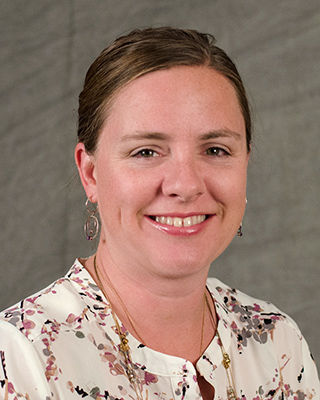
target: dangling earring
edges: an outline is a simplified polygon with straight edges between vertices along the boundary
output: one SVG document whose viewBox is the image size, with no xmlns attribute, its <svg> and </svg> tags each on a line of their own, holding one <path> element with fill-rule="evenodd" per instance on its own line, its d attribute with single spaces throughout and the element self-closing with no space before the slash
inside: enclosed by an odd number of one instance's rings
<svg viewBox="0 0 320 400">
<path fill-rule="evenodd" d="M 237 234 L 238 237 L 242 237 L 243 236 L 242 225 L 242 221 L 238 229 Z M 247 202 L 247 197 L 245 200 L 245 201 L 247 205 L 248 200 Z"/>
<path fill-rule="evenodd" d="M 95 208 L 90 207 L 89 203 L 89 199 L 87 199 L 85 204 L 88 215 L 84 225 L 84 230 L 85 236 L 87 240 L 91 240 L 95 239 L 98 233 L 99 229 L 99 223 L 98 219 L 95 215 L 98 209 L 96 205 Z"/>
</svg>

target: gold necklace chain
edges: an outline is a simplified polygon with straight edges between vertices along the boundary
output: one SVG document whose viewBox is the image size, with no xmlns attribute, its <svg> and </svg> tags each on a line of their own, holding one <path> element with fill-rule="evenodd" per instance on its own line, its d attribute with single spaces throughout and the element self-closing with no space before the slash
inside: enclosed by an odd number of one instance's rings
<svg viewBox="0 0 320 400">
<path fill-rule="evenodd" d="M 120 340 L 119 348 L 124 357 L 126 366 L 126 373 L 129 381 L 133 386 L 138 400 L 143 400 L 142 390 L 142 386 L 138 377 L 134 369 L 133 364 L 131 357 L 129 344 L 125 333 L 122 332 L 119 322 L 113 310 L 111 301 L 110 301 L 108 296 L 104 289 L 98 270 L 96 262 L 96 254 L 94 257 L 94 268 L 96 276 L 98 280 L 99 286 L 110 305 L 111 313 L 114 321 L 116 325 L 116 332 Z M 113 288 L 114 293 L 117 294 L 116 291 L 108 278 L 110 286 Z M 130 316 L 126 314 L 134 330 L 135 329 L 130 319 Z M 120 297 L 121 303 L 126 311 L 126 308 Z M 142 339 L 139 338 L 140 342 L 143 343 Z M 136 331 L 135 332 L 138 338 L 139 336 Z"/>
<path fill-rule="evenodd" d="M 218 338 L 219 344 L 220 349 L 221 349 L 223 359 L 222 363 L 225 369 L 227 377 L 228 382 L 227 391 L 227 399 L 230 400 L 236 400 L 238 399 L 237 394 L 235 388 L 234 380 L 231 365 L 231 360 L 229 355 L 225 350 L 220 336 L 218 330 L 216 330 L 216 334 Z M 212 321 L 213 324 L 214 322 L 214 317 L 206 295 L 206 301 Z"/>
<path fill-rule="evenodd" d="M 99 270 L 96 261 L 96 255 L 94 255 L 94 269 L 100 288 L 110 305 L 112 316 L 116 325 L 116 330 L 120 340 L 120 350 L 124 356 L 127 368 L 126 372 L 129 380 L 133 386 L 137 396 L 137 400 L 143 400 L 141 389 L 141 385 L 135 372 L 133 367 L 133 363 L 131 359 L 130 350 L 126 334 L 122 333 L 119 322 L 113 310 L 112 305 L 102 283 L 99 273 Z M 218 330 L 216 330 L 216 335 L 218 336 L 220 348 L 223 356 L 223 365 L 226 371 L 228 381 L 227 394 L 228 400 L 236 400 L 237 398 L 232 371 L 230 367 L 231 361 L 229 356 L 223 346 Z M 103 272 L 107 280 L 110 288 L 119 301 L 132 328 L 140 342 L 144 344 L 143 340 L 136 330 L 133 320 L 130 315 L 128 310 L 112 283 L 107 273 L 103 268 Z M 201 334 L 200 347 L 200 355 L 201 357 L 204 335 L 204 329 L 205 311 L 207 307 L 211 317 L 212 326 L 215 326 L 215 320 L 213 316 L 212 311 L 207 298 L 207 288 L 204 293 L 204 304 L 202 312 Z"/>
<path fill-rule="evenodd" d="M 112 283 L 105 269 L 103 269 L 102 272 L 105 276 L 107 278 L 108 284 L 110 288 L 113 293 L 117 298 L 119 301 L 128 320 L 136 336 L 142 344 L 146 344 L 145 343 L 144 341 L 138 333 L 135 327 L 135 325 L 128 311 L 126 306 L 118 293 Z M 100 278 L 99 272 L 96 261 L 96 254 L 94 257 L 94 267 L 95 273 L 99 282 L 99 284 L 106 298 L 109 300 L 105 293 L 104 288 L 104 287 Z M 109 301 L 111 306 L 112 306 L 111 302 Z"/>
<path fill-rule="evenodd" d="M 128 320 L 136 336 L 142 344 L 146 343 L 138 333 L 133 320 L 129 313 L 128 309 L 117 291 L 113 285 L 106 271 L 103 268 L 102 272 L 107 279 L 110 288 L 113 293 L 119 301 Z M 200 348 L 199 352 L 201 357 L 202 352 L 204 335 L 204 329 L 205 311 L 207 303 L 205 292 L 204 294 L 204 300 L 202 312 L 201 334 L 200 339 Z M 94 269 L 100 286 L 105 296 L 108 300 L 112 309 L 112 304 L 106 295 L 104 289 L 102 282 L 100 278 L 99 271 L 96 261 L 96 254 L 94 257 Z"/>
<path fill-rule="evenodd" d="M 204 292 L 204 301 L 202 313 L 201 333 L 201 335 L 199 357 L 202 355 L 202 351 L 204 335 L 204 323 L 205 319 L 206 301 L 206 295 Z"/>
</svg>

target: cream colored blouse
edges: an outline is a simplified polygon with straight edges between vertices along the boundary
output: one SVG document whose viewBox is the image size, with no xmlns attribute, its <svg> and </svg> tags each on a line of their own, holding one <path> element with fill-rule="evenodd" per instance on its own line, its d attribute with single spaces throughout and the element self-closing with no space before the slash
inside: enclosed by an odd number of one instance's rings
<svg viewBox="0 0 320 400">
<path fill-rule="evenodd" d="M 0 399 L 29 400 L 106 399 L 110 400 L 131 399 L 166 400 L 201 400 L 196 371 L 192 363 L 187 360 L 157 352 L 141 344 L 121 326 L 127 337 L 131 351 L 132 368 L 135 376 L 134 382 L 130 383 L 126 371 L 127 365 L 119 347 L 120 342 L 108 302 L 86 270 L 77 259 L 68 274 L 37 294 L 29 297 L 0 314 Z M 209 278 L 207 284 L 215 303 L 218 319 L 218 331 L 224 348 L 231 358 L 231 370 L 238 399 L 245 400 L 289 399 L 294 400 L 320 399 L 320 387 L 316 368 L 306 343 L 295 323 L 286 315 L 269 303 L 255 299 L 228 287 L 216 279 Z M 200 358 L 196 367 L 198 371 L 215 389 L 215 400 L 227 400 L 228 377 L 222 362 L 222 352 L 217 335 Z M 182 336 L 188 332 L 176 332 Z"/>
</svg>

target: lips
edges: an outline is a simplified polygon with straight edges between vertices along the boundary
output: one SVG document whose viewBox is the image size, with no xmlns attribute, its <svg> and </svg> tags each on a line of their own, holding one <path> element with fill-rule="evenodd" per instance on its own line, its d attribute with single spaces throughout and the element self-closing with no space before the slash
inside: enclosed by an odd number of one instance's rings
<svg viewBox="0 0 320 400">
<path fill-rule="evenodd" d="M 146 216 L 148 221 L 157 229 L 163 232 L 171 235 L 186 236 L 193 235 L 202 231 L 205 227 L 209 221 L 215 214 L 194 214 L 182 215 L 177 215 L 173 214 L 165 215 L 150 215 Z"/>
</svg>

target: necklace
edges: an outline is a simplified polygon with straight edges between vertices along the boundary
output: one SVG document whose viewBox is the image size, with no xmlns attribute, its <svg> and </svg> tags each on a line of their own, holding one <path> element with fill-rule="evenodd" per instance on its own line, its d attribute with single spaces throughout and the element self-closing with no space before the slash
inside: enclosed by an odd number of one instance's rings
<svg viewBox="0 0 320 400">
<path fill-rule="evenodd" d="M 234 380 L 232 372 L 232 369 L 230 368 L 231 362 L 230 356 L 228 354 L 225 350 L 220 336 L 218 330 L 216 330 L 216 335 L 218 338 L 219 344 L 222 354 L 223 359 L 222 363 L 225 369 L 227 377 L 228 382 L 227 391 L 227 399 L 230 400 L 236 400 L 238 399 L 235 388 Z M 211 308 L 209 304 L 206 294 L 206 303 L 208 307 L 212 322 L 214 322 L 214 319 Z"/>
<path fill-rule="evenodd" d="M 117 291 L 113 285 L 106 271 L 103 269 L 102 271 L 107 279 L 110 288 L 113 293 L 118 299 L 129 322 L 136 336 L 143 345 L 145 342 L 141 337 L 137 331 L 135 327 L 135 323 L 130 315 L 128 310 L 122 299 Z M 200 340 L 200 348 L 199 353 L 202 354 L 203 343 L 204 333 L 204 329 L 205 311 L 207 303 L 206 295 L 204 292 L 204 299 L 202 311 L 201 333 Z M 96 261 L 96 254 L 94 257 L 94 270 L 98 280 L 101 288 L 105 296 L 108 300 L 112 309 L 112 305 L 108 297 L 105 292 L 100 276 L 98 267 Z"/>
<path fill-rule="evenodd" d="M 94 269 L 100 288 L 110 305 L 112 316 L 116 326 L 116 332 L 120 340 L 119 348 L 124 357 L 126 365 L 126 373 L 129 381 L 133 386 L 137 396 L 137 400 L 143 400 L 142 392 L 141 390 L 142 386 L 138 377 L 134 370 L 133 363 L 131 359 L 130 348 L 125 333 L 122 332 L 119 322 L 113 310 L 112 305 L 102 283 L 96 261 L 96 255 L 94 255 Z M 230 358 L 223 346 L 218 330 L 216 330 L 216 334 L 218 337 L 219 343 L 223 358 L 222 362 L 226 372 L 228 381 L 227 394 L 227 400 L 237 400 L 233 376 L 230 366 L 231 362 Z M 144 344 L 143 340 L 136 330 L 133 320 L 128 311 L 126 306 L 115 288 L 105 270 L 103 268 L 103 272 L 109 284 L 110 289 L 119 301 L 128 320 L 136 336 L 140 342 Z M 201 357 L 204 334 L 204 330 L 205 310 L 208 308 L 211 318 L 212 327 L 215 325 L 212 311 L 207 298 L 207 287 L 204 293 L 204 303 L 202 313 L 200 348 L 200 355 Z"/>
<path fill-rule="evenodd" d="M 135 325 L 128 311 L 126 306 L 122 300 L 120 296 L 113 285 L 106 271 L 103 269 L 102 271 L 106 278 L 107 278 L 108 284 L 110 288 L 113 293 L 117 298 L 119 301 L 128 320 L 136 336 L 139 340 L 140 342 L 144 344 L 144 341 L 138 333 L 135 327 Z M 112 306 L 111 302 L 110 302 L 108 297 L 105 292 L 104 289 L 102 282 L 100 278 L 99 272 L 96 261 L 96 254 L 94 257 L 94 267 L 95 273 L 99 282 L 99 284 L 105 296 L 108 300 L 111 306 Z"/>
<path fill-rule="evenodd" d="M 128 339 L 126 338 L 126 334 L 122 332 L 119 322 L 112 308 L 112 305 L 107 294 L 104 289 L 98 270 L 96 262 L 96 254 L 94 257 L 94 269 L 100 288 L 110 305 L 111 313 L 116 326 L 116 332 L 120 340 L 119 348 L 124 358 L 126 367 L 126 373 L 129 381 L 132 385 L 135 391 L 138 400 L 144 400 L 142 394 L 142 386 L 138 377 L 134 370 L 133 363 L 131 359 L 130 348 L 128 343 Z M 135 329 L 132 321 L 125 306 L 117 292 L 111 283 L 110 279 L 108 277 L 109 284 L 115 294 L 116 294 L 124 308 L 125 313 L 128 319 L 141 343 L 143 343 L 142 339 L 139 336 Z"/>
</svg>

